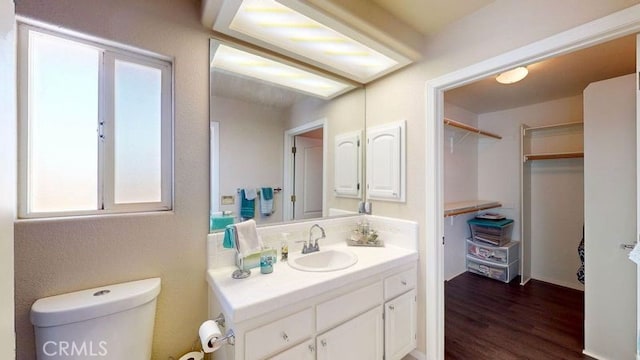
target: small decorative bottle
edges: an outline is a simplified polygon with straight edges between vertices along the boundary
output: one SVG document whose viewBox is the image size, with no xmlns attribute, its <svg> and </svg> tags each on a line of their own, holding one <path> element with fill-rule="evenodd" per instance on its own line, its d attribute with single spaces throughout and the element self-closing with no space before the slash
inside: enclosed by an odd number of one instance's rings
<svg viewBox="0 0 640 360">
<path fill-rule="evenodd" d="M 282 236 L 281 245 L 281 261 L 287 261 L 288 257 L 288 241 L 289 233 L 282 233 L 281 236 Z"/>
</svg>

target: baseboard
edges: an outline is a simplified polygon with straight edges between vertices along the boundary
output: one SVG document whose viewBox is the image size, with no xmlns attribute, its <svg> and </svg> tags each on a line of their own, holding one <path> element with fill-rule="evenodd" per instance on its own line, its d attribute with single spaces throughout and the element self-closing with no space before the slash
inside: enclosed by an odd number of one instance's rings
<svg viewBox="0 0 640 360">
<path fill-rule="evenodd" d="M 583 354 L 591 357 L 598 360 L 609 360 L 606 358 L 588 351 L 586 349 L 582 351 Z M 638 356 L 636 353 L 636 357 L 638 360 Z"/>
<path fill-rule="evenodd" d="M 409 354 L 412 356 L 417 360 L 426 360 L 426 356 L 425 354 L 421 352 L 416 349 Z M 636 360 L 640 360 L 640 359 L 638 359 Z"/>
</svg>

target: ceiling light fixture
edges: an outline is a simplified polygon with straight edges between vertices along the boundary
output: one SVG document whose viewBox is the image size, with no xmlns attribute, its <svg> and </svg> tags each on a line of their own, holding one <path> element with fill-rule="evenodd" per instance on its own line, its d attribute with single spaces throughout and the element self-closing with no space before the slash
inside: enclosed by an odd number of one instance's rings
<svg viewBox="0 0 640 360">
<path fill-rule="evenodd" d="M 496 81 L 502 84 L 512 84 L 522 80 L 528 75 L 528 69 L 525 67 L 518 67 L 511 70 L 504 72 L 500 74 L 496 77 Z"/>
<path fill-rule="evenodd" d="M 281 62 L 274 59 L 226 44 L 219 43 L 214 49 L 214 54 L 210 64 L 210 68 L 221 70 L 271 83 L 325 99 L 330 99 L 356 87 L 352 84 L 342 82 L 290 65 Z"/>
<path fill-rule="evenodd" d="M 232 1 L 224 1 L 213 26 L 214 30 L 250 43 L 316 66 L 360 83 L 366 83 L 406 65 L 412 60 L 361 34 L 312 7 L 296 0 L 236 0 Z"/>
</svg>

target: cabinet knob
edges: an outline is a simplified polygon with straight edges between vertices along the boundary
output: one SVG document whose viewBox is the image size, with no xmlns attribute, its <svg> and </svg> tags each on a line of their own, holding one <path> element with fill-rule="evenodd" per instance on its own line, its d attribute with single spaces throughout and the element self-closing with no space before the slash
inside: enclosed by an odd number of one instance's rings
<svg viewBox="0 0 640 360">
<path fill-rule="evenodd" d="M 308 345 L 308 347 L 309 351 L 313 353 L 315 349 L 313 345 L 309 344 L 311 345 Z"/>
<path fill-rule="evenodd" d="M 324 347 L 326 347 L 327 343 L 325 339 L 322 339 L 321 341 L 321 345 Z"/>
<path fill-rule="evenodd" d="M 403 281 L 402 279 L 401 284 L 405 286 L 407 285 L 407 282 L 404 280 Z"/>
<path fill-rule="evenodd" d="M 395 310 L 395 307 L 393 305 L 389 305 L 389 309 L 391 310 Z"/>
<path fill-rule="evenodd" d="M 283 340 L 286 342 L 290 341 L 289 340 L 289 338 L 287 334 L 285 333 L 287 332 L 283 332 L 282 335 Z"/>
</svg>

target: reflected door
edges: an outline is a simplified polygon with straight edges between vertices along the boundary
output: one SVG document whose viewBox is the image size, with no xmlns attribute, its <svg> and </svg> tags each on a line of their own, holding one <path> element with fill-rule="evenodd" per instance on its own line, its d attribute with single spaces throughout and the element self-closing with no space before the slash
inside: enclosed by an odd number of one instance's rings
<svg viewBox="0 0 640 360">
<path fill-rule="evenodd" d="M 296 150 L 294 158 L 294 195 L 293 208 L 294 219 L 304 219 L 322 217 L 323 177 L 323 154 L 322 139 L 317 139 L 300 136 L 295 136 L 295 146 Z"/>
</svg>

